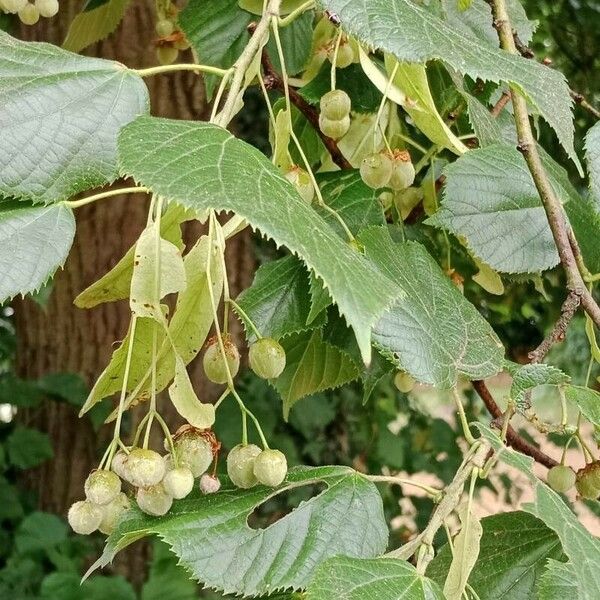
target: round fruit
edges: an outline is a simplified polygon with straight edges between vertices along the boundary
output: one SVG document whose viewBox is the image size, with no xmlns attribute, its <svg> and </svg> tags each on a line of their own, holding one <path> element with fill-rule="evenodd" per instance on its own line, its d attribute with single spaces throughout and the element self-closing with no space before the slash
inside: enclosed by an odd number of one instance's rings
<svg viewBox="0 0 600 600">
<path fill-rule="evenodd" d="M 174 63 L 177 59 L 179 53 L 178 49 L 172 46 L 164 45 L 166 46 L 159 46 L 156 51 L 157 59 L 160 65 L 168 65 Z"/>
<path fill-rule="evenodd" d="M 398 371 L 394 378 L 394 384 L 399 391 L 403 393 L 411 392 L 415 384 L 415 381 L 409 373 L 402 371 Z"/>
<path fill-rule="evenodd" d="M 165 472 L 165 466 L 163 457 L 156 452 L 148 449 L 134 448 L 128 456 L 125 465 L 125 470 L 124 477 L 128 482 L 137 487 L 148 487 L 156 485 L 163 479 Z"/>
<path fill-rule="evenodd" d="M 342 119 L 350 114 L 351 106 L 351 100 L 347 93 L 342 90 L 333 90 L 321 96 L 320 103 L 320 110 L 322 115 L 326 118 L 334 121 Z"/>
<path fill-rule="evenodd" d="M 174 32 L 175 27 L 173 22 L 167 19 L 161 19 L 156 23 L 155 28 L 157 35 L 161 37 L 161 38 L 166 37 L 170 35 Z"/>
<path fill-rule="evenodd" d="M 194 477 L 191 471 L 188 467 L 178 467 L 178 468 L 167 471 L 162 482 L 167 493 L 176 499 L 181 499 L 186 497 L 192 491 L 194 483 Z"/>
<path fill-rule="evenodd" d="M 165 489 L 162 483 L 146 488 L 139 488 L 136 495 L 136 500 L 140 509 L 147 514 L 155 516 L 161 516 L 167 513 L 172 506 L 173 498 Z"/>
<path fill-rule="evenodd" d="M 286 356 L 285 351 L 281 345 L 275 340 L 271 338 L 261 338 L 250 346 L 249 353 L 249 363 L 252 370 L 260 377 L 264 379 L 273 379 L 279 377 L 285 368 L 286 362 Z"/>
<path fill-rule="evenodd" d="M 100 526 L 103 516 L 103 512 L 102 508 L 87 500 L 75 502 L 70 508 L 68 512 L 68 520 L 69 524 L 75 533 L 84 535 L 88 535 L 95 531 Z"/>
<path fill-rule="evenodd" d="M 387 155 L 380 153 L 373 153 L 365 157 L 361 162 L 360 171 L 361 177 L 364 183 L 373 189 L 378 189 L 387 186 L 390 180 L 392 173 L 392 161 Z"/>
<path fill-rule="evenodd" d="M 39 20 L 40 14 L 38 10 L 35 5 L 28 3 L 22 9 L 18 11 L 19 18 L 23 24 L 28 25 L 32 25 L 36 24 Z"/>
<path fill-rule="evenodd" d="M 600 462 L 596 461 L 589 464 L 585 467 L 579 470 L 576 475 L 576 481 L 575 486 L 580 496 L 585 499 L 596 499 L 600 494 Z"/>
<path fill-rule="evenodd" d="M 347 67 L 354 62 L 355 58 L 355 54 L 354 50 L 349 42 L 344 40 L 340 43 L 337 54 L 336 67 L 342 69 Z M 328 54 L 329 61 L 333 62 L 335 51 L 335 46 L 334 44 Z"/>
<path fill-rule="evenodd" d="M 179 39 L 174 41 L 173 44 L 176 49 L 183 51 L 189 49 L 191 44 L 190 43 L 185 36 L 181 35 L 183 36 Z"/>
<path fill-rule="evenodd" d="M 122 491 L 112 502 L 102 507 L 103 513 L 103 518 L 98 528 L 103 534 L 108 535 L 113 531 L 121 516 L 124 512 L 130 508 L 131 504 L 127 496 Z"/>
<path fill-rule="evenodd" d="M 198 477 L 206 472 L 212 462 L 214 457 L 211 443 L 203 436 L 198 432 L 192 430 L 185 433 L 176 439 L 174 443 L 175 452 L 177 459 L 177 464 L 181 467 L 185 467 L 191 471 L 193 478 Z"/>
<path fill-rule="evenodd" d="M 123 479 L 126 479 L 125 475 L 127 468 L 126 469 L 127 458 L 127 454 L 121 450 L 114 455 L 112 460 L 111 467 L 112 471 L 116 474 Z"/>
<path fill-rule="evenodd" d="M 101 469 L 92 472 L 87 478 L 84 485 L 85 494 L 87 499 L 98 505 L 105 505 L 110 503 L 118 496 L 121 491 L 121 481 L 116 473 L 106 470 Z"/>
<path fill-rule="evenodd" d="M 22 10 L 28 3 L 28 0 L 3 0 L 2 4 L 6 12 L 13 14 L 15 14 Z"/>
<path fill-rule="evenodd" d="M 205 473 L 200 479 L 199 485 L 200 491 L 204 494 L 210 494 L 218 492 L 221 486 L 220 480 L 216 477 Z"/>
<path fill-rule="evenodd" d="M 328 119 L 321 114 L 319 117 L 319 126 L 322 133 L 327 136 L 335 140 L 342 138 L 348 131 L 350 127 L 350 117 L 349 115 L 339 120 Z"/>
<path fill-rule="evenodd" d="M 310 204 L 314 198 L 315 192 L 310 176 L 306 171 L 298 166 L 293 166 L 285 175 L 286 179 L 294 185 L 297 191 L 304 201 Z"/>
<path fill-rule="evenodd" d="M 406 189 L 414 183 L 415 177 L 415 169 L 413 164 L 410 160 L 404 160 L 396 158 L 393 161 L 393 165 L 392 172 L 389 184 L 394 190 L 401 191 Z"/>
<path fill-rule="evenodd" d="M 550 469 L 547 476 L 547 482 L 549 486 L 557 492 L 564 493 L 571 489 L 575 485 L 576 475 L 574 471 L 569 467 L 565 465 L 557 465 Z"/>
<path fill-rule="evenodd" d="M 223 384 L 228 382 L 228 368 L 232 379 L 237 375 L 240 364 L 240 356 L 236 345 L 227 339 L 223 341 L 227 364 L 223 359 L 220 346 L 217 340 L 212 341 L 207 348 L 203 358 L 203 365 L 205 373 L 208 379 L 214 383 Z"/>
<path fill-rule="evenodd" d="M 35 0 L 35 6 L 42 17 L 46 18 L 50 18 L 54 16 L 58 13 L 59 9 L 59 5 L 58 0 Z"/>
<path fill-rule="evenodd" d="M 234 485 L 243 489 L 247 489 L 252 487 L 257 484 L 258 480 L 254 474 L 254 463 L 257 456 L 261 453 L 261 449 L 253 444 L 244 445 L 239 444 L 230 451 L 227 458 L 227 473 Z"/>
<path fill-rule="evenodd" d="M 253 472 L 258 481 L 265 485 L 273 487 L 279 486 L 283 481 L 287 473 L 287 461 L 285 455 L 278 450 L 266 449 L 260 453 L 254 462 Z"/>
</svg>

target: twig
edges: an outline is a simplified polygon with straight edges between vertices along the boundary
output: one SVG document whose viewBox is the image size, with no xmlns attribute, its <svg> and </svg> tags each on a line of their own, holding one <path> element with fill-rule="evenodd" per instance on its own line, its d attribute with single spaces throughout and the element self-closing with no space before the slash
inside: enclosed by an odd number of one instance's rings
<svg viewBox="0 0 600 600">
<path fill-rule="evenodd" d="M 503 109 L 508 103 L 510 101 L 511 97 L 510 93 L 504 91 L 499 99 L 493 107 L 491 108 L 490 113 L 492 117 L 496 118 L 500 114 Z"/>
<path fill-rule="evenodd" d="M 551 348 L 554 344 L 563 340 L 567 329 L 576 312 L 581 302 L 580 296 L 575 291 L 570 291 L 561 308 L 561 314 L 550 332 L 536 349 L 530 352 L 528 356 L 532 363 L 541 363 Z"/>
<path fill-rule="evenodd" d="M 320 130 L 319 123 L 319 112 L 312 106 L 293 88 L 288 88 L 290 100 L 306 118 L 320 137 L 336 165 L 345 170 L 354 168 L 344 156 L 335 140 L 327 136 Z M 266 89 L 273 89 L 284 93 L 284 81 L 275 69 L 266 50 L 262 51 L 262 63 L 264 74 L 264 81 Z"/>
<path fill-rule="evenodd" d="M 506 430 L 506 440 L 508 444 L 515 449 L 531 457 L 537 462 L 549 468 L 555 466 L 559 463 L 519 435 L 512 426 L 508 426 Z M 484 381 L 477 380 L 472 382 L 474 388 L 484 403 L 487 409 L 496 421 L 504 419 L 504 414 L 492 396 Z"/>
</svg>

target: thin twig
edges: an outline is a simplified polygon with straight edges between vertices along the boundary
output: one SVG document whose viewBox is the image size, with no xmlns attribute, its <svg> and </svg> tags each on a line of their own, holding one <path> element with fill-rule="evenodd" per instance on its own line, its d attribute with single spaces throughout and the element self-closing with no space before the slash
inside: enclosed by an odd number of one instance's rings
<svg viewBox="0 0 600 600">
<path fill-rule="evenodd" d="M 504 91 L 495 105 L 491 108 L 490 113 L 492 117 L 496 118 L 500 114 L 503 109 L 508 103 L 511 98 L 510 92 Z"/>
</svg>

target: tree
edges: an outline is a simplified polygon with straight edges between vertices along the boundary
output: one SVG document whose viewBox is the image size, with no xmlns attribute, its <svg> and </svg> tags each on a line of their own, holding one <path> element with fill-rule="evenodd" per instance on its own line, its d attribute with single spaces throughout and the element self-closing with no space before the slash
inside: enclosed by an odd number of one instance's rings
<svg viewBox="0 0 600 600">
<path fill-rule="evenodd" d="M 5 195 L 0 225 L 11 237 L 19 262 L 0 254 L 8 275 L 0 289 L 4 298 L 33 291 L 63 263 L 75 231 L 74 212 L 115 202 L 113 190 L 89 191 L 120 177 L 132 180 L 121 194 L 148 194 L 146 226 L 117 265 L 77 297 L 79 307 L 129 300 L 130 326 L 85 400 L 81 416 L 117 397 L 107 420 L 114 432 L 68 516 L 75 533 L 107 533 L 106 549 L 90 571 L 108 564 L 128 544 L 153 533 L 165 541 L 194 579 L 208 587 L 245 596 L 306 592 L 306 598 L 492 598 L 511 593 L 525 597 L 552 597 L 570 587 L 583 599 L 598 596 L 600 581 L 590 564 L 600 555 L 599 543 L 574 516 L 569 501 L 594 503 L 600 492 L 600 466 L 587 429 L 600 426 L 592 374 L 600 356 L 595 333 L 600 317 L 594 286 L 600 271 L 597 237 L 600 228 L 599 125 L 588 130 L 584 165 L 575 149 L 571 111 L 573 94 L 561 73 L 537 61 L 528 48 L 534 28 L 519 3 L 505 0 L 436 3 L 250 0 L 214 4 L 191 0 L 180 14 L 170 3 L 157 5 L 158 67 L 102 61 L 1 36 L 0 119 L 33 105 L 41 130 L 28 125 L 5 142 L 9 153 L 22 146 L 26 151 L 0 164 L 0 193 Z M 361 382 L 363 404 L 392 381 L 405 400 L 417 383 L 431 386 L 455 403 L 462 454 L 438 487 L 390 472 L 393 461 L 384 450 L 406 442 L 377 417 L 363 420 L 368 439 L 377 434 L 377 461 L 369 448 L 353 466 L 296 466 L 288 471 L 288 455 L 275 448 L 276 424 L 258 409 L 268 387 L 251 388 L 266 379 L 282 400 L 283 422 L 301 415 L 314 431 L 335 420 L 313 395 Z M 203 121 L 149 116 L 147 80 L 201 72 L 212 108 Z M 474 506 L 477 490 L 501 462 L 523 473 L 534 499 L 519 510 L 479 520 Z M 426 522 L 410 540 L 390 548 L 380 484 L 420 489 L 429 499 Z M 546 316 L 547 330 L 520 365 L 500 317 L 521 293 Z M 249 287 L 237 295 L 225 249 L 248 227 L 276 242 Z M 269 123 L 270 157 L 227 131 L 252 87 L 261 91 Z M 582 312 L 590 364 L 582 380 L 568 362 L 548 361 Z M 325 489 L 259 528 L 247 526 L 266 504 L 318 484 Z M 534 134 L 532 119 L 560 142 L 563 162 L 590 176 L 590 190 L 576 189 L 556 157 L 546 152 Z M 95 16 L 117 15 L 111 3 L 92 7 L 73 23 L 67 46 L 96 35 Z M 552 456 L 518 432 L 518 418 L 559 439 L 563 455 Z M 229 328 L 236 320 L 244 327 L 254 385 L 240 378 L 240 350 Z M 221 396 L 211 404 L 186 368 L 201 353 L 204 378 L 220 387 Z M 485 381 L 503 371 L 512 380 L 501 408 Z M 525 285 L 551 286 L 561 305 L 558 315 Z M 203 236 L 185 245 L 180 230 L 189 220 L 206 224 Z M 475 421 L 464 388 L 474 391 L 492 417 Z M 551 415 L 538 411 L 539 388 L 553 390 Z M 566 462 L 566 449 L 577 440 L 584 467 Z M 179 51 L 190 43 L 199 62 L 176 62 Z M 136 405 L 144 416 L 127 432 L 124 421 Z M 51 98 L 65 124 L 38 107 Z M 186 423 L 176 430 L 164 418 L 173 409 Z M 546 483 L 532 472 L 534 461 L 549 469 Z"/>
</svg>

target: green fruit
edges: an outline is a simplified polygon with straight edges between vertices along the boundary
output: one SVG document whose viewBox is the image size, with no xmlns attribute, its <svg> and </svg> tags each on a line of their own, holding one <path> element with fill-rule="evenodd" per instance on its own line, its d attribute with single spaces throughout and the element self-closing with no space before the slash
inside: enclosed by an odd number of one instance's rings
<svg viewBox="0 0 600 600">
<path fill-rule="evenodd" d="M 189 495 L 193 488 L 194 482 L 194 477 L 191 471 L 188 467 L 179 467 L 168 471 L 165 475 L 162 483 L 167 493 L 175 499 L 182 499 Z"/>
<path fill-rule="evenodd" d="M 218 492 L 221 486 L 220 480 L 216 477 L 205 473 L 200 479 L 199 485 L 200 491 L 204 494 L 210 494 Z"/>
<path fill-rule="evenodd" d="M 254 462 L 253 472 L 258 481 L 264 485 L 275 487 L 279 486 L 283 481 L 287 473 L 287 461 L 285 455 L 278 450 L 266 449 L 260 453 Z"/>
<path fill-rule="evenodd" d="M 3 0 L 2 5 L 7 13 L 16 14 L 24 8 L 28 4 L 28 0 Z"/>
<path fill-rule="evenodd" d="M 106 470 L 95 470 L 87 478 L 84 485 L 85 494 L 87 499 L 97 505 L 105 505 L 110 503 L 118 496 L 121 491 L 121 481 L 116 473 Z"/>
<path fill-rule="evenodd" d="M 54 16 L 58 13 L 59 9 L 59 5 L 58 0 L 35 0 L 35 6 L 42 17 L 46 18 L 50 18 Z"/>
<path fill-rule="evenodd" d="M 139 507 L 144 513 L 154 516 L 161 516 L 167 513 L 172 505 L 173 499 L 171 495 L 167 492 L 162 483 L 150 487 L 137 489 L 136 500 Z"/>
<path fill-rule="evenodd" d="M 36 24 L 39 20 L 40 14 L 37 8 L 33 4 L 27 3 L 22 9 L 18 11 L 19 18 L 23 24 L 28 25 L 32 25 Z"/>
<path fill-rule="evenodd" d="M 212 446 L 209 440 L 196 431 L 190 430 L 183 434 L 174 441 L 175 452 L 177 459 L 177 464 L 181 467 L 185 467 L 191 471 L 193 478 L 198 477 L 205 473 L 211 464 L 214 458 Z"/>
<path fill-rule="evenodd" d="M 343 119 L 350 114 L 351 106 L 351 100 L 347 93 L 342 90 L 333 90 L 321 96 L 320 103 L 320 110 L 322 115 L 326 118 L 334 121 Z"/>
<path fill-rule="evenodd" d="M 337 54 L 336 67 L 342 69 L 347 67 L 354 62 L 356 57 L 355 52 L 351 44 L 347 41 L 342 41 L 339 46 Z M 335 45 L 333 45 L 331 49 L 328 53 L 329 62 L 333 62 L 334 58 L 335 50 Z"/>
<path fill-rule="evenodd" d="M 596 461 L 579 470 L 576 475 L 576 481 L 575 486 L 580 496 L 585 499 L 596 499 L 600 494 L 600 462 Z"/>
<path fill-rule="evenodd" d="M 550 487 L 556 491 L 561 493 L 565 493 L 575 485 L 576 478 L 576 474 L 570 467 L 563 465 L 557 465 L 550 469 L 547 476 L 547 482 Z"/>
<path fill-rule="evenodd" d="M 298 166 L 294 166 L 285 174 L 285 178 L 293 184 L 299 194 L 306 203 L 310 204 L 314 198 L 315 190 L 309 174 L 303 169 Z"/>
<path fill-rule="evenodd" d="M 224 349 L 227 362 L 224 361 L 220 346 L 217 340 L 213 340 L 208 346 L 203 358 L 203 366 L 207 378 L 214 383 L 223 384 L 228 382 L 228 369 L 232 379 L 236 376 L 239 370 L 240 362 L 240 357 L 239 352 L 235 344 L 228 340 L 224 340 Z"/>
<path fill-rule="evenodd" d="M 158 36 L 162 37 L 166 37 L 170 35 L 174 32 L 175 28 L 174 23 L 167 19 L 161 19 L 155 24 L 155 29 Z"/>
<path fill-rule="evenodd" d="M 122 491 L 112 502 L 102 507 L 103 513 L 103 518 L 98 528 L 104 535 L 110 535 L 115 528 L 122 514 L 130 508 L 131 504 L 127 496 Z"/>
<path fill-rule="evenodd" d="M 260 377 L 264 379 L 273 379 L 279 377 L 285 368 L 286 362 L 286 356 L 285 351 L 281 345 L 275 340 L 271 338 L 261 338 L 250 346 L 249 353 L 249 363 L 252 370 Z"/>
<path fill-rule="evenodd" d="M 101 507 L 87 500 L 75 502 L 70 508 L 68 512 L 68 522 L 74 532 L 83 535 L 88 535 L 95 531 L 100 525 L 103 518 L 103 511 Z"/>
<path fill-rule="evenodd" d="M 394 384 L 397 389 L 402 393 L 406 393 L 410 392 L 414 388 L 415 382 L 413 378 L 409 373 L 402 371 L 398 371 L 394 378 Z"/>
<path fill-rule="evenodd" d="M 261 449 L 253 444 L 244 445 L 239 444 L 230 451 L 227 458 L 227 473 L 232 482 L 238 487 L 244 489 L 250 488 L 257 484 L 258 480 L 254 474 L 254 463 L 257 456 L 261 453 Z"/>
<path fill-rule="evenodd" d="M 127 455 L 124 451 L 120 450 L 114 455 L 111 465 L 112 471 L 118 475 L 121 479 L 126 479 L 125 475 L 127 470 L 126 466 L 127 460 Z"/>
<path fill-rule="evenodd" d="M 413 184 L 415 179 L 415 169 L 413 163 L 409 160 L 394 159 L 391 177 L 389 183 L 390 187 L 397 191 L 405 190 Z"/>
<path fill-rule="evenodd" d="M 163 457 L 156 452 L 146 449 L 138 448 L 134 448 L 127 457 L 125 464 L 125 469 L 124 478 L 134 486 L 143 488 L 153 486 L 157 484 L 163 479 L 165 472 L 165 465 Z"/>
<path fill-rule="evenodd" d="M 164 46 L 159 46 L 156 50 L 157 59 L 160 65 L 168 65 L 174 63 L 177 59 L 180 50 L 172 46 L 166 45 Z"/>
<path fill-rule="evenodd" d="M 387 186 L 390 180 L 392 173 L 392 161 L 387 155 L 380 153 L 374 153 L 365 157 L 361 162 L 360 171 L 361 177 L 364 183 L 373 189 L 378 189 Z"/>
<path fill-rule="evenodd" d="M 342 138 L 348 131 L 350 127 L 350 117 L 349 115 L 339 120 L 334 120 L 326 118 L 323 114 L 320 114 L 319 119 L 319 126 L 322 133 L 327 136 L 335 140 Z"/>
</svg>

